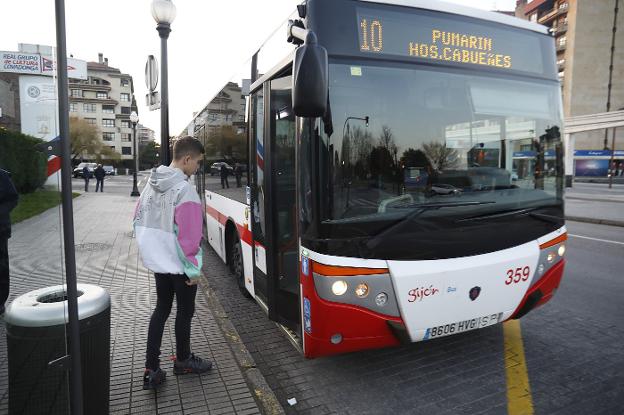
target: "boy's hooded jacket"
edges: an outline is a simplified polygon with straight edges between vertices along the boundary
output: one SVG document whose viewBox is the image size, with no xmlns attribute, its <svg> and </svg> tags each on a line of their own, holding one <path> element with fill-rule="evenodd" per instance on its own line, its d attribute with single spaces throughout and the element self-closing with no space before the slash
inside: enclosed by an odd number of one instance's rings
<svg viewBox="0 0 624 415">
<path fill-rule="evenodd" d="M 179 169 L 166 166 L 160 166 L 156 169 L 152 169 L 148 184 L 141 195 L 136 208 L 133 224 L 140 253 L 145 267 L 156 273 L 183 274 L 192 279 L 199 278 L 202 265 L 202 251 L 200 245 L 203 227 L 202 212 L 199 197 L 193 186 L 189 183 L 186 175 Z"/>
</svg>

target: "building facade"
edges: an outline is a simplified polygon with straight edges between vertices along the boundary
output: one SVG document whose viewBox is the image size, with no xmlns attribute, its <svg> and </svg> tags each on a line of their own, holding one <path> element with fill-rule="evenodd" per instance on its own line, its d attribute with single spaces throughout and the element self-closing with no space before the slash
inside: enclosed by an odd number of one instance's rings
<svg viewBox="0 0 624 415">
<path fill-rule="evenodd" d="M 87 62 L 87 80 L 69 79 L 69 116 L 83 119 L 97 128 L 103 143 L 113 149 L 121 155 L 122 160 L 133 159 L 132 126 L 130 119 L 130 115 L 133 110 L 138 112 L 134 95 L 133 81 L 132 76 L 121 72 L 120 69 L 109 66 L 108 61 L 100 52 L 98 62 Z"/>
<path fill-rule="evenodd" d="M 624 109 L 624 0 L 517 0 L 516 16 L 550 27 L 555 39 L 557 54 L 557 63 L 562 90 L 564 117 L 568 118 L 615 111 Z M 596 166 L 595 172 L 601 175 L 610 170 L 609 164 L 610 152 L 615 142 L 615 150 L 624 150 L 624 128 L 587 131 L 574 133 L 575 158 L 594 161 L 579 163 Z M 624 160 L 616 160 L 615 166 L 610 167 L 620 172 Z M 584 168 L 583 175 L 588 171 Z"/>
<path fill-rule="evenodd" d="M 142 145 L 147 143 L 151 141 L 155 141 L 155 131 L 141 124 L 137 124 L 136 129 L 137 139 L 140 145 Z"/>
</svg>

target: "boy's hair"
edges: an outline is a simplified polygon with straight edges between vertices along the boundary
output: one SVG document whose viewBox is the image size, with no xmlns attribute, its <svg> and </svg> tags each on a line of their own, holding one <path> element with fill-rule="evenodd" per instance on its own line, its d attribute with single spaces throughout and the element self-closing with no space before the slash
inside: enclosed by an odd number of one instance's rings
<svg viewBox="0 0 624 415">
<path fill-rule="evenodd" d="M 174 143 L 173 148 L 173 159 L 178 160 L 188 155 L 192 156 L 196 156 L 204 154 L 204 149 L 200 141 L 191 136 L 186 136 L 178 138 Z"/>
</svg>

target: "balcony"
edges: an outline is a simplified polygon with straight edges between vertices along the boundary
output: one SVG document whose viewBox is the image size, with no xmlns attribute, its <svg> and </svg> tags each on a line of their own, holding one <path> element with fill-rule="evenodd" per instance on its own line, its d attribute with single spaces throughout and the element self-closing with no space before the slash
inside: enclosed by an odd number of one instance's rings
<svg viewBox="0 0 624 415">
<path fill-rule="evenodd" d="M 557 14 L 559 9 L 554 9 L 538 18 L 538 23 L 543 24 L 545 24 L 554 18 Z"/>
<path fill-rule="evenodd" d="M 557 34 L 562 34 L 568 31 L 568 24 L 562 24 L 556 27 L 553 27 L 554 32 Z"/>
</svg>

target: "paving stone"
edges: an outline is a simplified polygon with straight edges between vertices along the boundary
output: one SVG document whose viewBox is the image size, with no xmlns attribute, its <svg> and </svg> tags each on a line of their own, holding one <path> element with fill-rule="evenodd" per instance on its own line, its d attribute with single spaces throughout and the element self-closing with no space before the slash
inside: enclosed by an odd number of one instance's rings
<svg viewBox="0 0 624 415">
<path fill-rule="evenodd" d="M 142 377 L 149 319 L 156 301 L 153 276 L 140 262 L 135 239 L 131 237 L 131 220 L 136 200 L 128 196 L 132 183 L 123 175 L 110 180 L 123 182 L 129 187 L 122 192 L 87 193 L 74 200 L 74 228 L 76 245 L 99 247 L 95 250 L 76 250 L 76 270 L 78 282 L 95 284 L 107 289 L 111 297 L 111 341 L 110 414 L 165 414 L 234 412 L 233 402 L 242 402 L 260 413 L 250 389 L 201 290 L 197 295 L 195 316 L 192 323 L 191 341 L 194 352 L 215 362 L 211 373 L 201 376 L 173 376 L 170 356 L 175 354 L 175 303 L 165 328 L 162 346 L 161 364 L 168 373 L 167 380 L 157 392 L 142 390 Z M 13 235 L 10 241 L 11 275 L 11 299 L 26 292 L 61 282 L 61 270 L 59 236 L 58 211 L 50 210 L 37 217 L 25 221 L 13 227 Z M 0 415 L 8 413 L 8 361 L 6 357 L 6 337 L 4 325 L 0 324 Z M 235 401 L 240 397 L 251 397 L 251 400 Z M 35 259 L 29 253 L 34 250 L 38 253 Z"/>
</svg>

